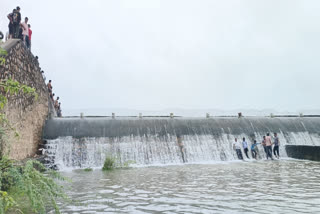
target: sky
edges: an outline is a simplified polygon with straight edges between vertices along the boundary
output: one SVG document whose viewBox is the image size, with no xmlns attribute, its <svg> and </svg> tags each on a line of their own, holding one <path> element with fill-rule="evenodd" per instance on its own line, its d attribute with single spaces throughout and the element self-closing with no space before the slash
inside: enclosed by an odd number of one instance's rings
<svg viewBox="0 0 320 214">
<path fill-rule="evenodd" d="M 320 1 L 316 0 L 151 0 L 83 0 L 54 1 L 32 0 L 25 1 L 13 0 L 1 0 L 0 17 L 0 29 L 6 33 L 8 21 L 6 15 L 16 6 L 20 5 L 22 17 L 28 16 L 33 31 L 32 42 L 32 52 L 39 57 L 40 65 L 48 79 L 52 80 L 54 93 L 61 98 L 63 109 L 87 109 L 110 108 L 154 110 L 175 108 L 184 109 L 273 109 L 277 111 L 299 111 L 303 109 L 320 109 L 319 93 L 320 89 Z"/>
</svg>

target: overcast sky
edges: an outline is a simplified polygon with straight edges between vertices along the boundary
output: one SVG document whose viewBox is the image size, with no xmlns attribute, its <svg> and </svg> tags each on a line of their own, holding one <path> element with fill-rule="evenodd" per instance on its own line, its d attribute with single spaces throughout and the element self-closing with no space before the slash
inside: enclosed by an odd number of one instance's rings
<svg viewBox="0 0 320 214">
<path fill-rule="evenodd" d="M 0 30 L 7 31 L 8 22 L 6 15 L 15 7 L 19 5 L 23 17 L 28 16 L 33 31 L 32 42 L 32 52 L 39 57 L 40 64 L 48 79 L 52 79 L 54 92 L 61 98 L 64 109 L 81 108 L 128 108 L 149 110 L 171 108 L 211 108 L 228 109 L 245 108 L 262 109 L 269 108 L 286 111 L 296 111 L 300 109 L 319 109 L 320 103 L 319 95 L 320 87 L 320 1 L 316 0 L 136 0 L 56 0 L 52 1 L 36 0 L 21 1 L 13 0 L 1 0 L 1 12 Z"/>
</svg>

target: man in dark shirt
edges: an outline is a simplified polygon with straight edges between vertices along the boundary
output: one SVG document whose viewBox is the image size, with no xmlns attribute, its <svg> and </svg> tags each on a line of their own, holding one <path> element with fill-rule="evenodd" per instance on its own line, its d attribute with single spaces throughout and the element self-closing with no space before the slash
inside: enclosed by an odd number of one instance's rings
<svg viewBox="0 0 320 214">
<path fill-rule="evenodd" d="M 274 133 L 274 149 L 273 147 L 274 156 L 278 158 L 279 160 L 279 149 L 280 141 L 277 135 L 277 133 Z"/>
<path fill-rule="evenodd" d="M 9 35 L 8 39 L 12 39 L 13 37 L 13 31 L 14 33 L 13 28 L 13 15 L 16 11 L 16 9 L 13 9 L 13 12 L 9 14 L 8 15 L 7 17 L 10 21 L 8 26 L 9 28 Z"/>
<path fill-rule="evenodd" d="M 13 12 L 12 19 L 13 27 L 12 25 L 13 29 L 13 38 L 19 38 L 19 34 L 20 26 L 21 18 L 20 7 L 17 7 L 15 12 Z"/>
</svg>

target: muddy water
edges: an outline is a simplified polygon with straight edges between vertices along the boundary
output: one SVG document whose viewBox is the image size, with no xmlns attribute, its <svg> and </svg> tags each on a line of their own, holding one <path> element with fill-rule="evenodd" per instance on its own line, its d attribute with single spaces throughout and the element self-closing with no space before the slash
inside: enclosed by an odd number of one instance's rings
<svg viewBox="0 0 320 214">
<path fill-rule="evenodd" d="M 290 160 L 282 160 L 278 161 L 231 162 L 212 164 L 184 165 L 135 168 L 104 172 L 97 170 L 86 172 L 80 170 L 62 173 L 72 179 L 72 183 L 67 184 L 68 192 L 73 201 L 62 205 L 62 213 L 186 213 L 308 213 L 320 213 L 320 162 Z"/>
</svg>

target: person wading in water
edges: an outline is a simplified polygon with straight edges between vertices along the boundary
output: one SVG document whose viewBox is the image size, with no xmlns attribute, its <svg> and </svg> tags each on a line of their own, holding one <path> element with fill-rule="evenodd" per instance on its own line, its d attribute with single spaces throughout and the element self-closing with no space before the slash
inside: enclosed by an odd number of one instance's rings
<svg viewBox="0 0 320 214">
<path fill-rule="evenodd" d="M 272 152 L 272 141 L 271 137 L 269 133 L 267 133 L 266 140 L 266 145 L 267 155 L 267 159 L 270 157 L 273 161 Z"/>
<path fill-rule="evenodd" d="M 258 144 L 256 140 L 254 140 L 254 142 L 251 147 L 251 149 L 252 157 L 256 159 L 257 161 L 259 154 L 258 147 L 257 146 Z"/>
<path fill-rule="evenodd" d="M 180 149 L 181 154 L 183 162 L 184 164 L 186 162 L 185 157 L 185 149 L 183 144 L 182 139 L 180 135 L 177 135 L 177 139 L 178 145 Z"/>
<path fill-rule="evenodd" d="M 235 138 L 235 141 L 233 143 L 233 149 L 236 150 L 236 154 L 237 154 L 239 160 L 243 160 L 243 158 L 241 150 L 241 146 L 240 142 L 237 141 L 237 138 Z"/>
<path fill-rule="evenodd" d="M 274 146 L 273 150 L 274 156 L 278 158 L 279 160 L 279 146 L 280 142 L 278 137 L 276 132 L 275 134 L 274 132 Z"/>
<path fill-rule="evenodd" d="M 263 136 L 263 138 L 262 143 L 261 143 L 264 149 L 264 151 L 266 154 L 267 157 L 267 153 L 266 142 L 266 136 Z"/>
<path fill-rule="evenodd" d="M 248 144 L 245 139 L 246 138 L 243 138 L 243 142 L 242 143 L 245 154 L 248 159 L 249 159 L 248 152 Z"/>
</svg>

